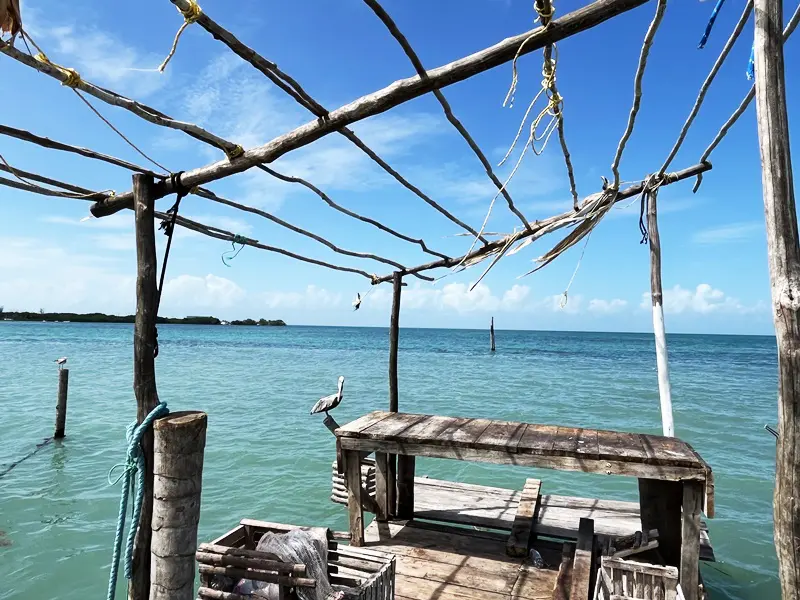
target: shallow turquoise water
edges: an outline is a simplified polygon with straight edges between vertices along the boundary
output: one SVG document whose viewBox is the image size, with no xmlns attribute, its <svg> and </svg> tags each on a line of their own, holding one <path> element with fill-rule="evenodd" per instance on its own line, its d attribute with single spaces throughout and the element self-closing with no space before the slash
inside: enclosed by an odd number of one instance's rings
<svg viewBox="0 0 800 600">
<path fill-rule="evenodd" d="M 384 329 L 299 327 L 245 328 L 176 325 L 159 327 L 158 390 L 173 410 L 202 409 L 209 413 L 200 539 L 207 539 L 231 528 L 243 517 L 346 529 L 345 509 L 330 502 L 330 465 L 335 453 L 332 436 L 308 410 L 319 396 L 334 392 L 337 376 L 346 375 L 346 400 L 334 413 L 340 424 L 387 404 L 388 331 Z M 54 358 L 69 356 L 70 390 L 66 441 L 46 447 L 0 480 L 0 600 L 54 598 L 65 600 L 105 597 L 119 489 L 107 486 L 106 471 L 125 456 L 124 430 L 136 414 L 132 388 L 132 325 L 0 323 L 0 468 L 25 454 L 52 431 L 57 380 Z M 653 342 L 650 335 L 626 334 L 497 331 L 498 352 L 490 355 L 486 331 L 403 329 L 400 342 L 400 408 L 404 411 L 494 418 L 659 433 L 660 422 Z M 776 422 L 776 358 L 774 337 L 672 335 L 669 339 L 676 431 L 709 461 L 716 475 L 717 517 L 708 524 L 719 563 L 702 567 L 712 599 L 762 600 L 779 597 L 771 524 L 775 442 L 762 426 Z M 430 459 L 418 461 L 418 473 L 519 489 L 533 472 L 543 480 L 543 491 L 635 500 L 636 480 Z"/>
</svg>

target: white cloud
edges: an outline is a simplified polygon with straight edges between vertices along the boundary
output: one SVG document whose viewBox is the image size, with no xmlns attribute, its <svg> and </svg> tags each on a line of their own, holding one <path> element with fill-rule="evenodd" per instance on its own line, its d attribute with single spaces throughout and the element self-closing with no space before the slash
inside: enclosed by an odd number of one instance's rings
<svg viewBox="0 0 800 600">
<path fill-rule="evenodd" d="M 182 315 L 198 309 L 213 310 L 229 308 L 245 299 L 246 292 L 234 282 L 228 279 L 210 274 L 203 277 L 184 274 L 166 281 L 164 288 L 161 305 L 160 314 L 178 314 Z"/>
<path fill-rule="evenodd" d="M 764 229 L 764 224 L 761 222 L 740 222 L 706 229 L 698 231 L 693 235 L 693 241 L 698 244 L 715 244 L 740 241 L 753 238 L 756 234 Z"/>
<path fill-rule="evenodd" d="M 601 314 L 611 314 L 621 312 L 627 307 L 628 303 L 626 300 L 620 299 L 607 300 L 599 299 L 593 299 L 589 301 L 588 310 L 591 312 Z"/>
<path fill-rule="evenodd" d="M 71 24 L 52 27 L 41 26 L 37 21 L 34 31 L 40 43 L 44 45 L 50 58 L 56 62 L 75 69 L 87 80 L 110 88 L 117 92 L 140 98 L 147 96 L 160 89 L 167 81 L 170 75 L 158 73 L 155 69 L 163 58 L 151 53 L 143 54 L 133 46 L 128 45 L 122 40 L 98 29 L 92 25 Z"/>
<path fill-rule="evenodd" d="M 268 292 L 263 294 L 263 300 L 265 305 L 270 308 L 313 309 L 323 309 L 338 308 L 343 306 L 344 302 L 342 294 L 337 292 L 331 292 L 323 288 L 320 288 L 315 285 L 310 285 L 302 292 Z"/>
<path fill-rule="evenodd" d="M 748 314 L 765 310 L 764 304 L 760 302 L 750 306 L 743 305 L 738 299 L 726 295 L 722 290 L 716 289 L 706 283 L 701 283 L 693 290 L 676 285 L 671 288 L 664 290 L 664 312 L 675 314 L 693 313 L 702 314 Z M 650 293 L 646 292 L 642 294 L 641 308 L 649 310 L 652 305 Z"/>
</svg>

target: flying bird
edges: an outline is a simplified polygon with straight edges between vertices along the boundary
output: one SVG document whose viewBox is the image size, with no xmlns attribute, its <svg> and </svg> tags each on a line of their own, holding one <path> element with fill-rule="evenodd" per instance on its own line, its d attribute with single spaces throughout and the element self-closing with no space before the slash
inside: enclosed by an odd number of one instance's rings
<svg viewBox="0 0 800 600">
<path fill-rule="evenodd" d="M 353 301 L 352 305 L 354 309 L 354 311 L 357 311 L 360 307 L 362 300 L 360 294 L 361 293 L 357 293 L 357 298 Z"/>
<path fill-rule="evenodd" d="M 341 403 L 343 396 L 343 388 L 345 379 L 343 375 L 338 378 L 338 389 L 337 393 L 324 397 L 317 401 L 309 414 L 314 414 L 324 412 L 327 416 L 329 411 L 337 407 Z"/>
<path fill-rule="evenodd" d="M 67 357 L 63 357 L 56 359 L 54 362 L 59 366 L 59 370 L 63 368 L 63 367 L 67 362 Z"/>
</svg>

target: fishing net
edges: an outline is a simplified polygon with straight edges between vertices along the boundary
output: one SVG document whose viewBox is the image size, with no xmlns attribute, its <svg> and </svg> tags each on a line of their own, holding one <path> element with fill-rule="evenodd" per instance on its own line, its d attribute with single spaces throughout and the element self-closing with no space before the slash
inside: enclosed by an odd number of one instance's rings
<svg viewBox="0 0 800 600">
<path fill-rule="evenodd" d="M 276 555 L 283 562 L 306 565 L 306 577 L 316 580 L 316 587 L 297 587 L 296 592 L 300 600 L 330 600 L 342 596 L 331 587 L 327 574 L 327 537 L 325 528 L 316 528 L 312 529 L 295 529 L 283 534 L 268 532 L 263 535 L 257 546 L 256 550 Z M 251 581 L 247 587 L 253 586 L 251 592 L 254 596 L 274 600 L 278 600 L 278 585 L 271 583 Z"/>
</svg>

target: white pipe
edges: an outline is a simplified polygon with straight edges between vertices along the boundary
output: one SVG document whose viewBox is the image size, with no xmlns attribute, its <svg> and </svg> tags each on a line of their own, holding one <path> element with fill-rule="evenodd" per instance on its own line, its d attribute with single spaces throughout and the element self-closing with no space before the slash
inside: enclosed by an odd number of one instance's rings
<svg viewBox="0 0 800 600">
<path fill-rule="evenodd" d="M 663 432 L 663 436 L 674 437 L 674 425 L 672 407 L 668 357 L 663 309 L 661 303 L 653 303 L 653 322 L 656 350 L 658 380 Z"/>
</svg>

